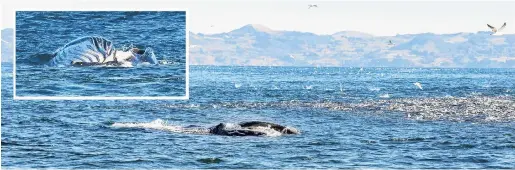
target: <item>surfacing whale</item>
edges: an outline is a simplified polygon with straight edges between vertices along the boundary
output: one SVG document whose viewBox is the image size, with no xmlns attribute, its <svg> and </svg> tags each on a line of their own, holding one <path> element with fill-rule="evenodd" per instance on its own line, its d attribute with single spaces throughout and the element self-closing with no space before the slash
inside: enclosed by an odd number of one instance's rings
<svg viewBox="0 0 515 170">
<path fill-rule="evenodd" d="M 207 134 L 227 136 L 279 136 L 287 134 L 300 134 L 300 131 L 295 128 L 268 122 L 256 121 L 242 122 L 237 124 L 229 123 L 220 123 L 214 126 L 207 128 L 201 126 L 193 125 L 183 127 L 179 126 L 170 125 L 161 120 L 160 118 L 149 123 L 115 123 L 111 125 L 112 127 L 125 128 L 138 128 L 151 129 L 164 130 L 178 133 L 199 134 Z"/>
<path fill-rule="evenodd" d="M 30 60 L 32 60 L 38 63 L 42 63 L 51 66 L 93 66 L 104 65 L 108 66 L 135 65 L 142 63 L 158 64 L 157 60 L 151 48 L 146 48 L 144 51 L 137 48 L 133 48 L 126 51 L 120 50 L 116 50 L 113 44 L 113 42 L 105 38 L 96 36 L 87 36 L 72 41 L 57 50 L 51 54 L 47 54 L 37 55 Z"/>
<path fill-rule="evenodd" d="M 289 134 L 300 134 L 300 131 L 294 128 L 280 125 L 273 123 L 257 121 L 252 121 L 248 122 L 244 122 L 237 124 L 233 124 L 221 123 L 208 129 L 211 134 L 229 136 L 267 136 L 272 130 L 272 133 Z"/>
</svg>

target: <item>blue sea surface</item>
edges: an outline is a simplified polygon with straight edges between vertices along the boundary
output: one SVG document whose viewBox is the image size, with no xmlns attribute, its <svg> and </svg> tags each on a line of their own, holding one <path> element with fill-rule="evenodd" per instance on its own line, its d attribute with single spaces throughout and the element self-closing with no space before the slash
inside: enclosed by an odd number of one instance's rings
<svg viewBox="0 0 515 170">
<path fill-rule="evenodd" d="M 186 48 L 186 12 L 149 11 L 141 12 L 134 11 L 128 12 L 121 11 L 107 12 L 84 12 L 78 11 L 68 12 L 54 11 L 50 12 L 36 11 L 17 11 L 16 16 L 16 85 L 18 96 L 151 96 L 185 96 Z M 113 42 L 115 49 L 120 50 L 133 46 L 141 49 L 152 48 L 157 59 L 165 61 L 170 64 L 151 66 L 140 65 L 129 68 L 118 68 L 86 67 L 80 68 L 64 67 L 60 68 L 34 64 L 30 61 L 35 55 L 50 54 L 71 41 L 86 36 L 101 36 Z"/>
<path fill-rule="evenodd" d="M 327 68 L 305 67 L 235 67 L 191 66 L 191 95 L 189 101 L 136 101 L 132 100 L 72 101 L 12 101 L 11 68 L 3 63 L 2 73 L 2 167 L 7 168 L 98 168 L 103 169 L 140 168 L 440 168 L 515 168 L 515 103 L 515 69 L 429 69 L 407 68 Z M 298 135 L 286 135 L 275 137 L 238 137 L 181 133 L 152 127 L 166 125 L 180 126 L 195 125 L 207 127 L 223 122 L 234 123 L 251 120 L 269 121 L 299 129 L 302 133 Z M 460 111 L 440 111 L 445 103 L 455 104 L 457 108 L 480 111 L 491 110 L 487 113 L 467 113 Z M 420 117 L 410 116 L 411 110 L 399 111 L 397 105 L 409 103 L 406 107 L 419 109 L 418 115 L 428 114 L 433 117 Z M 120 123 L 130 123 L 148 128 L 115 127 Z M 423 112 L 424 108 L 434 109 L 439 113 Z M 469 114 L 486 115 L 486 117 L 468 117 Z M 420 83 L 422 88 L 416 87 L 415 82 Z M 489 105 L 480 105 L 485 101 Z"/>
</svg>

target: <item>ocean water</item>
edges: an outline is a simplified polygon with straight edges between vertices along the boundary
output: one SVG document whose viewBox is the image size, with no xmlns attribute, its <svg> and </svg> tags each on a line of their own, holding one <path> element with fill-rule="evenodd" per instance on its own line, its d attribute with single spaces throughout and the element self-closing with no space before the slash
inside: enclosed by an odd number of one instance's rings
<svg viewBox="0 0 515 170">
<path fill-rule="evenodd" d="M 140 96 L 144 93 L 149 96 L 185 96 L 186 32 L 185 28 L 186 24 L 185 12 L 126 12 L 122 11 L 110 12 L 60 12 L 18 11 L 16 15 L 16 62 L 17 66 L 16 79 L 17 96 Z M 85 36 L 100 36 L 112 41 L 116 49 L 121 50 L 133 46 L 141 49 L 152 48 L 157 59 L 167 61 L 168 64 L 155 66 L 140 65 L 128 68 L 105 68 L 91 67 L 73 68 L 69 67 L 61 68 L 52 67 L 31 63 L 32 56 L 52 53 L 69 42 Z"/>
<path fill-rule="evenodd" d="M 428 69 L 406 68 L 321 68 L 299 67 L 231 67 L 191 66 L 190 100 L 182 101 L 12 101 L 11 68 L 2 64 L 2 167 L 7 168 L 137 168 L 370 168 L 515 168 L 515 69 Z M 233 123 L 252 120 L 269 121 L 300 129 L 301 135 L 283 135 L 272 137 L 238 137 L 185 133 L 180 127 L 192 125 L 209 127 L 222 122 Z M 420 83 L 421 88 L 415 86 L 416 82 Z"/>
</svg>

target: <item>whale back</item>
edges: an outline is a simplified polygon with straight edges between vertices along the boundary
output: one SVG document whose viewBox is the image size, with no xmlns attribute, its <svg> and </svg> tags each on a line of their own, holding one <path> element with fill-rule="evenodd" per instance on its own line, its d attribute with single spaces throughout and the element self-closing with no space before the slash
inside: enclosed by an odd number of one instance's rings
<svg viewBox="0 0 515 170">
<path fill-rule="evenodd" d="M 233 136 L 265 136 L 268 134 L 267 133 L 259 131 L 247 129 L 242 129 L 242 127 L 236 124 L 222 123 L 219 124 L 211 128 L 210 127 L 209 132 L 216 135 Z"/>
<path fill-rule="evenodd" d="M 92 37 L 84 37 L 76 39 L 60 48 L 54 53 L 54 57 L 48 62 L 48 65 L 53 66 L 66 66 L 70 65 L 75 62 L 86 63 L 101 63 L 105 62 L 108 57 L 115 51 L 115 49 L 112 42 L 102 37 L 90 36 Z"/>
<path fill-rule="evenodd" d="M 278 124 L 268 122 L 256 121 L 251 121 L 249 122 L 243 122 L 239 124 L 240 126 L 245 128 L 260 127 L 267 127 L 275 130 L 285 134 L 300 134 L 300 131 L 294 128 L 290 127 L 283 126 Z"/>
</svg>

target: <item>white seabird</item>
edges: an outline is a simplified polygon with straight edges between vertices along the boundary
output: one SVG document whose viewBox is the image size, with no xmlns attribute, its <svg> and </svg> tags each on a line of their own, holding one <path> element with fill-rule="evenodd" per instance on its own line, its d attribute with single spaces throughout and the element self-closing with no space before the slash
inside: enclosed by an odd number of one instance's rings
<svg viewBox="0 0 515 170">
<path fill-rule="evenodd" d="M 486 25 L 492 30 L 492 34 L 490 35 L 501 35 L 500 31 L 504 29 L 506 26 L 506 22 L 504 22 L 504 24 L 498 29 L 488 24 Z"/>
<path fill-rule="evenodd" d="M 5 40 L 2 39 L 0 40 L 8 46 L 11 47 L 12 46 L 11 43 Z"/>
<path fill-rule="evenodd" d="M 416 82 L 412 84 L 414 84 L 414 85 L 418 87 L 418 88 L 422 90 L 422 88 L 421 83 L 417 82 Z"/>
<path fill-rule="evenodd" d="M 308 10 L 309 9 L 313 7 L 315 8 L 316 7 L 317 8 L 318 7 L 317 4 L 309 4 L 308 6 Z"/>
</svg>

